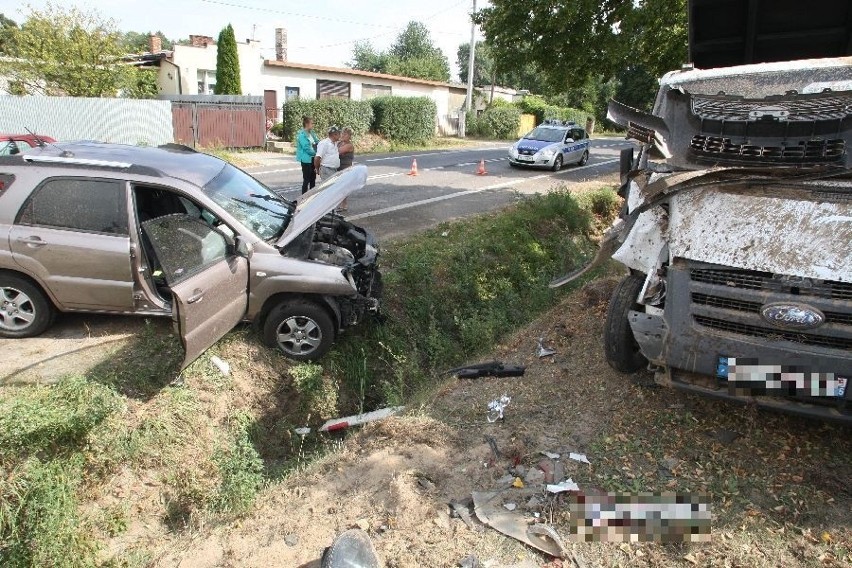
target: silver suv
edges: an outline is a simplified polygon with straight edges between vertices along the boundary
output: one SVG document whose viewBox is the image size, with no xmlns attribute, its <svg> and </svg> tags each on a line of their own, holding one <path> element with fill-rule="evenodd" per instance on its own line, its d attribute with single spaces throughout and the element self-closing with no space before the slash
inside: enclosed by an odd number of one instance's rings
<svg viewBox="0 0 852 568">
<path fill-rule="evenodd" d="M 176 144 L 150 148 L 86 142 L 54 144 L 0 160 L 0 337 L 14 338 L 38 335 L 52 324 L 56 311 L 171 316 L 186 351 L 185 366 L 241 321 L 258 321 L 265 341 L 297 361 L 315 359 L 327 352 L 339 331 L 378 311 L 382 286 L 377 264 L 379 253 L 373 236 L 334 213 L 335 206 L 366 183 L 366 166 L 355 166 L 329 179 L 294 203 L 282 198 L 245 172 L 217 158 Z"/>
</svg>

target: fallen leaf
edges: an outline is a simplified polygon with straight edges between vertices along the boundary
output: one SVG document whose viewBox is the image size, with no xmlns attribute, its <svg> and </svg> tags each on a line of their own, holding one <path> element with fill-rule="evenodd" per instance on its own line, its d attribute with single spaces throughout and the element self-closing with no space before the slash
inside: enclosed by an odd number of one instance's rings
<svg viewBox="0 0 852 568">
<path fill-rule="evenodd" d="M 513 487 L 518 488 L 523 488 L 524 484 L 521 478 L 517 476 L 512 484 Z"/>
<path fill-rule="evenodd" d="M 823 543 L 828 544 L 832 543 L 832 538 L 830 534 L 826 531 L 824 531 L 821 535 L 821 539 Z"/>
</svg>

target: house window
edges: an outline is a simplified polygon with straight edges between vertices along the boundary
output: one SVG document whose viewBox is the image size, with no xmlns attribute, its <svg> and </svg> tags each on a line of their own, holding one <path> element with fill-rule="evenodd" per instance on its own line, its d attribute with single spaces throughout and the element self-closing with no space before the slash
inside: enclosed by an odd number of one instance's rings
<svg viewBox="0 0 852 568">
<path fill-rule="evenodd" d="M 201 69 L 197 71 L 197 76 L 198 94 L 214 94 L 216 83 L 216 76 L 215 71 Z"/>
<path fill-rule="evenodd" d="M 299 99 L 300 95 L 300 87 L 285 87 L 285 102 Z"/>
<path fill-rule="evenodd" d="M 330 98 L 350 98 L 350 83 L 346 82 L 325 80 L 321 80 L 317 79 L 317 99 Z"/>
<path fill-rule="evenodd" d="M 365 100 L 381 96 L 388 96 L 392 95 L 392 90 L 391 86 L 368 84 L 362 84 L 362 100 Z"/>
</svg>

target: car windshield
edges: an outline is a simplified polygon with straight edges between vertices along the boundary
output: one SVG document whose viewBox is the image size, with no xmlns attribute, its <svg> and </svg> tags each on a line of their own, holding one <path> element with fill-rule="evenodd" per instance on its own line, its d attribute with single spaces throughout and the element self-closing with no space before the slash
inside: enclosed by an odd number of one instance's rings
<svg viewBox="0 0 852 568">
<path fill-rule="evenodd" d="M 525 136 L 524 139 L 531 140 L 551 142 L 561 142 L 566 131 L 557 129 L 539 126 Z"/>
<path fill-rule="evenodd" d="M 230 165 L 225 165 L 221 172 L 204 187 L 204 192 L 215 202 L 246 227 L 264 240 L 270 240 L 280 235 L 289 223 L 292 215 L 293 207 L 291 203 L 279 197 L 257 180 L 244 172 Z"/>
</svg>

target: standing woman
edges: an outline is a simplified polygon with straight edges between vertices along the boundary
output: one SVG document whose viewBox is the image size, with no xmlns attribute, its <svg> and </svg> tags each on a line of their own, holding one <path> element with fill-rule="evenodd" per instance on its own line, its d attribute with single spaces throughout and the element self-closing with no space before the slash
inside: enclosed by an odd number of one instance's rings
<svg viewBox="0 0 852 568">
<path fill-rule="evenodd" d="M 352 166 L 354 159 L 354 145 L 352 141 L 353 130 L 349 127 L 343 127 L 341 134 L 341 139 L 338 143 L 338 149 L 340 160 L 339 172 Z M 339 210 L 344 211 L 348 210 L 348 197 L 339 205 Z"/>
<path fill-rule="evenodd" d="M 296 158 L 301 164 L 303 178 L 302 189 L 302 194 L 315 187 L 316 183 L 316 173 L 314 165 L 314 157 L 316 154 L 316 148 L 319 140 L 313 130 L 313 122 L 311 118 L 307 116 L 303 116 L 303 128 L 298 131 L 296 139 Z"/>
</svg>

